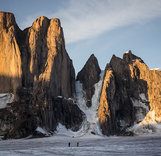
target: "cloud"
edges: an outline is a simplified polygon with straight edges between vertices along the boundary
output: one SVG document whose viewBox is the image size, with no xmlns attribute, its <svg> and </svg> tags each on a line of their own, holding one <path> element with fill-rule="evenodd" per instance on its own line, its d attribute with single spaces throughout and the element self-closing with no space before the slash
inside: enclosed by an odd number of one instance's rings
<svg viewBox="0 0 161 156">
<path fill-rule="evenodd" d="M 105 0 L 70 0 L 68 4 L 60 9 L 55 13 L 47 15 L 49 18 L 57 17 L 61 19 L 62 27 L 64 28 L 64 32 L 66 41 L 66 43 L 71 43 L 76 42 L 82 40 L 89 39 L 98 35 L 104 32 L 110 31 L 110 30 L 124 26 L 130 25 L 131 24 L 135 24 L 144 23 L 156 17 L 161 16 L 161 0 Z M 25 22 L 29 22 L 30 18 Z"/>
</svg>

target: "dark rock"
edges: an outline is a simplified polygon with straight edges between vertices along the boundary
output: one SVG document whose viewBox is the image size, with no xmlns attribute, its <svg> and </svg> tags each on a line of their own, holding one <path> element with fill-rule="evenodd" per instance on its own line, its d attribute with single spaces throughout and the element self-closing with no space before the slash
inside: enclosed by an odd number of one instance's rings
<svg viewBox="0 0 161 156">
<path fill-rule="evenodd" d="M 44 134 L 40 132 L 36 131 L 35 130 L 31 137 L 32 138 L 37 138 L 50 137 L 48 136 L 47 136 Z"/>
<path fill-rule="evenodd" d="M 91 130 L 91 134 L 96 135 L 96 133 L 92 131 Z"/>
<path fill-rule="evenodd" d="M 136 56 L 133 54 L 132 53 L 130 49 L 129 51 L 123 54 L 123 60 L 127 63 L 132 63 L 137 59 L 142 63 L 144 63 L 142 59 L 140 57 Z"/>
<path fill-rule="evenodd" d="M 76 80 L 81 82 L 83 85 L 83 90 L 84 90 L 86 94 L 85 98 L 86 96 L 86 105 L 89 107 L 91 107 L 92 104 L 91 99 L 95 91 L 94 84 L 95 84 L 99 81 L 100 77 L 101 70 L 100 69 L 97 59 L 94 55 L 93 53 L 88 60 L 85 65 L 79 73 L 78 72 L 77 78 Z"/>
<path fill-rule="evenodd" d="M 54 98 L 53 101 L 54 105 L 53 110 L 54 108 L 55 119 L 57 119 L 57 123 L 58 122 L 64 125 L 65 125 L 66 128 L 75 131 L 79 130 L 80 127 L 83 121 L 84 116 L 85 114 L 81 111 L 77 105 L 73 100 L 69 99 L 60 98 L 58 97 L 59 98 Z"/>
<path fill-rule="evenodd" d="M 159 117 L 160 119 L 160 113 L 159 109 L 157 109 L 161 107 L 161 102 L 155 97 L 160 97 L 161 77 L 161 71 L 153 71 L 149 70 L 145 63 L 144 63 L 142 59 L 134 55 L 130 51 L 124 54 L 123 59 L 119 58 L 114 55 L 113 56 L 109 64 L 107 64 L 105 71 L 104 80 L 103 82 L 98 113 L 100 124 L 103 134 L 108 135 L 129 135 L 126 131 L 127 128 L 137 123 L 141 122 L 145 120 L 149 122 L 154 120 L 150 113 L 151 111 L 155 111 L 155 121 L 160 122 Z"/>
<path fill-rule="evenodd" d="M 30 138 L 37 138 L 48 137 L 52 135 L 53 133 L 52 132 L 48 132 L 40 127 L 37 127 L 34 132 L 33 132 L 31 136 L 27 137 Z"/>
</svg>

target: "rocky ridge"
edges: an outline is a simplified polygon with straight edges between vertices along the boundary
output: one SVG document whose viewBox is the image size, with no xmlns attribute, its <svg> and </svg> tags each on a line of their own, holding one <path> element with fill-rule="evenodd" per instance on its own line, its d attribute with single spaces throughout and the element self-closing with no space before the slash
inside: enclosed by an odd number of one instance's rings
<svg viewBox="0 0 161 156">
<path fill-rule="evenodd" d="M 116 134 L 121 135 L 127 135 L 127 128 L 132 126 L 137 123 L 148 121 L 149 123 L 153 122 L 160 123 L 160 111 L 161 103 L 160 99 L 161 93 L 160 86 L 161 88 L 161 72 L 159 71 L 149 70 L 149 69 L 142 59 L 132 54 L 131 51 L 129 51 L 123 55 L 123 59 L 119 58 L 114 55 L 113 56 L 110 62 L 106 67 L 100 100 L 98 115 L 102 131 L 103 134 L 108 135 L 112 135 Z M 151 112 L 155 112 L 153 116 L 151 116 Z"/>
</svg>

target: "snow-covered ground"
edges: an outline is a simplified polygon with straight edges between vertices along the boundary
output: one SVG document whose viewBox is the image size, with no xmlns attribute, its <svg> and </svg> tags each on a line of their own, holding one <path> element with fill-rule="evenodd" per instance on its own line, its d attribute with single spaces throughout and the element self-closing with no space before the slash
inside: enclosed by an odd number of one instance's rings
<svg viewBox="0 0 161 156">
<path fill-rule="evenodd" d="M 55 136 L 53 137 L 44 138 L 32 139 L 24 139 L 14 140 L 0 141 L 0 156 L 42 156 L 62 156 L 60 155 L 69 156 L 104 156 L 108 155 L 113 156 L 118 155 L 129 156 L 142 156 L 161 155 L 161 148 L 160 144 L 161 140 L 161 136 L 135 137 L 103 137 L 99 136 L 89 137 L 78 137 L 76 138 L 60 136 Z M 79 142 L 79 147 L 77 147 L 77 142 Z M 70 141 L 70 147 L 67 146 Z"/>
</svg>

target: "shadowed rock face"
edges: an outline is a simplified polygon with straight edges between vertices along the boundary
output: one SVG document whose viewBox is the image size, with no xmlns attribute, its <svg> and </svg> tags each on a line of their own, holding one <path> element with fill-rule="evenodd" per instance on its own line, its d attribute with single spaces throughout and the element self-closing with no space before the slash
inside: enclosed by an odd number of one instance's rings
<svg viewBox="0 0 161 156">
<path fill-rule="evenodd" d="M 108 135 L 118 134 L 119 135 L 127 135 L 125 131 L 129 127 L 133 125 L 134 123 L 138 123 L 145 120 L 160 122 L 160 113 L 159 109 L 161 108 L 161 103 L 160 99 L 161 93 L 161 72 L 154 70 L 149 70 L 145 63 L 138 57 L 134 55 L 130 51 L 124 54 L 123 59 L 113 56 L 110 62 L 106 67 L 100 100 L 98 115 L 101 127 L 103 134 Z M 152 111 L 156 112 L 155 113 L 154 117 L 150 116 Z"/>
<path fill-rule="evenodd" d="M 77 78 L 76 80 L 81 82 L 83 85 L 83 89 L 85 92 L 86 105 L 89 107 L 91 107 L 92 103 L 91 104 L 91 99 L 95 91 L 94 84 L 98 82 L 100 78 L 100 74 L 101 72 L 97 59 L 94 55 L 95 54 L 92 54 L 80 72 L 78 73 Z"/>
<path fill-rule="evenodd" d="M 6 118 L 12 116 L 14 120 L 10 122 L 9 120 L 0 118 L 0 133 L 2 132 L 8 131 L 8 137 L 24 137 L 31 133 L 36 126 L 41 126 L 49 130 L 55 130 L 58 120 L 56 119 L 55 110 L 54 106 L 55 101 L 53 99 L 58 96 L 62 96 L 67 98 L 75 96 L 75 71 L 71 60 L 66 52 L 63 31 L 59 19 L 49 19 L 43 16 L 35 20 L 32 26 L 22 31 L 19 29 L 15 21 L 14 15 L 12 13 L 0 12 L 0 63 L 0 93 L 9 92 L 14 93 L 15 97 L 14 103 L 10 107 L 4 109 L 10 114 L 6 114 Z M 83 119 L 80 116 L 80 120 L 72 118 L 70 122 L 79 121 L 76 125 L 67 123 L 64 122 L 68 128 L 76 129 L 74 127 L 79 127 Z M 72 107 L 71 109 L 75 108 L 78 106 L 73 107 L 73 104 L 68 104 L 68 108 Z M 81 115 L 83 113 L 77 108 L 76 113 Z M 15 112 L 11 111 L 18 107 L 20 108 Z M 63 106 L 64 102 L 59 104 Z M 5 114 L 1 113 L 2 117 Z M 15 122 L 17 126 L 14 127 Z M 0 109 L 0 112 L 4 111 Z M 75 113 L 73 110 L 72 113 Z M 28 125 L 29 120 L 30 124 Z"/>
</svg>

